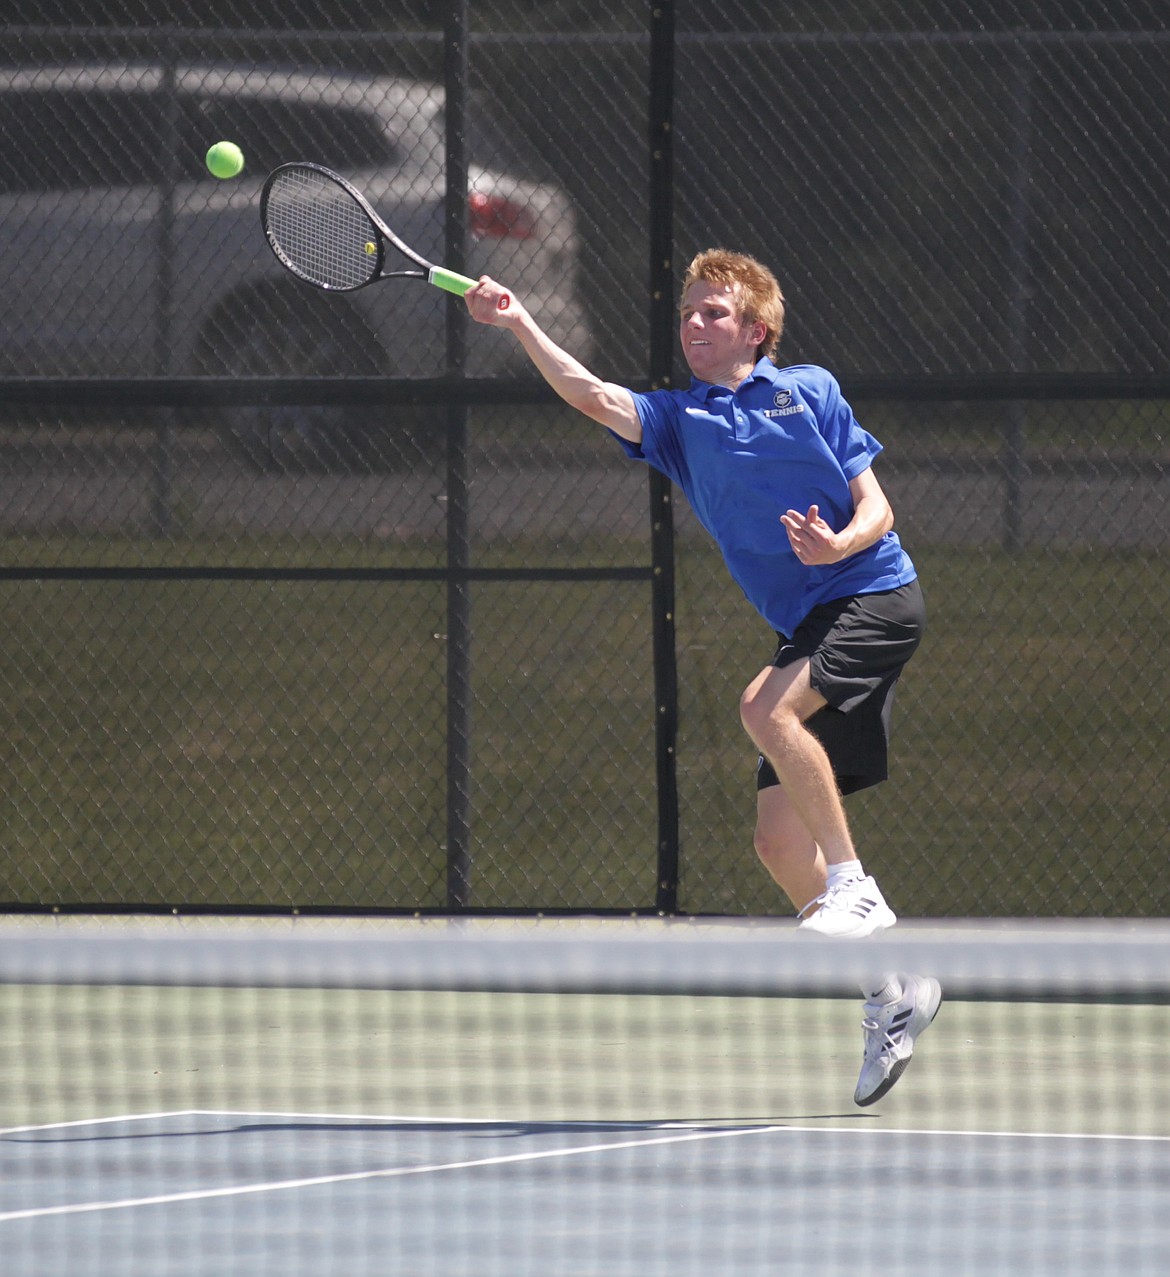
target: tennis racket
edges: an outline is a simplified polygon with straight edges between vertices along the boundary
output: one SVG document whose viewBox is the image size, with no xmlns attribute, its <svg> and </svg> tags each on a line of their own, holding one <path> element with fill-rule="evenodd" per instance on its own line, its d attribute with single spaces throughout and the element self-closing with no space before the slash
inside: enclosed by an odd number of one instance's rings
<svg viewBox="0 0 1170 1277">
<path fill-rule="evenodd" d="M 369 202 L 347 179 L 316 163 L 298 162 L 281 165 L 266 178 L 260 201 L 261 222 L 268 243 L 280 263 L 296 277 L 326 291 L 352 291 L 389 277 L 419 279 L 462 297 L 477 281 L 432 263 L 411 248 L 381 219 Z M 394 249 L 411 264 L 412 268 L 386 269 L 387 249 Z M 507 309 L 510 299 L 506 293 L 499 302 L 499 310 Z"/>
</svg>

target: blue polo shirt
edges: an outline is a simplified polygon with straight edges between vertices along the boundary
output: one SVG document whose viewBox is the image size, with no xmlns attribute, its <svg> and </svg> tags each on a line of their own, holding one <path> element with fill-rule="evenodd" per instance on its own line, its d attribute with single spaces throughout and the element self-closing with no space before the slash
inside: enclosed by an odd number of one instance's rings
<svg viewBox="0 0 1170 1277">
<path fill-rule="evenodd" d="M 692 379 L 689 389 L 633 394 L 644 436 L 639 446 L 619 438 L 628 455 L 658 469 L 682 489 L 700 522 L 717 542 L 731 574 L 749 600 L 770 626 L 788 638 L 813 607 L 829 600 L 896 588 L 913 580 L 917 572 L 895 533 L 887 533 L 875 545 L 838 563 L 824 566 L 803 566 L 790 547 L 780 516 L 790 508 L 805 513 L 813 503 L 834 531 L 843 530 L 855 513 L 848 483 L 869 468 L 883 446 L 859 425 L 832 374 L 817 366 L 776 367 L 765 357 L 736 391 Z"/>
</svg>

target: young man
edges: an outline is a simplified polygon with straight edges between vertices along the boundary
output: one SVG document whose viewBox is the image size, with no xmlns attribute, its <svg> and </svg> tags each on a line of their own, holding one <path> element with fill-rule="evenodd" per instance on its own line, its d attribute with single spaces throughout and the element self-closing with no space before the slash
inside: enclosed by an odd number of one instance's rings
<svg viewBox="0 0 1170 1277">
<path fill-rule="evenodd" d="M 718 543 L 733 579 L 779 638 L 778 652 L 743 692 L 741 722 L 759 751 L 755 848 L 764 865 L 795 906 L 803 929 L 834 937 L 868 937 L 893 926 L 897 919 L 856 855 L 841 796 L 885 780 L 889 717 L 896 680 L 920 641 L 925 614 L 915 568 L 892 530 L 893 512 L 870 466 L 882 446 L 859 426 L 830 373 L 813 365 L 779 369 L 772 363 L 784 322 L 784 298 L 772 272 L 747 255 L 711 249 L 692 260 L 683 283 L 679 335 L 693 379 L 688 389 L 639 394 L 599 378 L 552 342 L 515 298 L 487 276 L 465 296 L 472 318 L 513 332 L 538 370 L 563 400 L 615 434 L 630 457 L 648 462 L 681 487 L 700 521 Z M 871 1104 L 889 1090 L 909 1062 L 917 1035 L 935 1018 L 941 995 L 937 980 L 908 974 L 882 976 L 866 989 L 864 1060 L 855 1095 L 857 1104 Z"/>
</svg>

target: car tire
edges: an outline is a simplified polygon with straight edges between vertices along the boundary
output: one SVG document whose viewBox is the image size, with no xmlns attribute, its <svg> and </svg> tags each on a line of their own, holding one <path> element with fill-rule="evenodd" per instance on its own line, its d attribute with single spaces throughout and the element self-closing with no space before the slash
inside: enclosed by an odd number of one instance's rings
<svg viewBox="0 0 1170 1277">
<path fill-rule="evenodd" d="M 445 440 L 438 411 L 401 406 L 289 404 L 233 407 L 219 418 L 233 452 L 257 470 L 300 473 L 396 471 L 434 465 L 445 450 Z M 257 292 L 220 311 L 207 327 L 202 364 L 209 375 L 262 376 L 376 376 L 388 373 L 386 353 L 346 298 L 319 296 L 306 289 L 291 297 L 282 292 Z"/>
</svg>

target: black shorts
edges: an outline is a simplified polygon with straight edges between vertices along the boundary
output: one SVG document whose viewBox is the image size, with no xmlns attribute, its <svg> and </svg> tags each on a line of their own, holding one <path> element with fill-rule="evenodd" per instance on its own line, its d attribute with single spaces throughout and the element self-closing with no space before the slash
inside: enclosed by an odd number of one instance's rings
<svg viewBox="0 0 1170 1277">
<path fill-rule="evenodd" d="M 807 720 L 806 726 L 819 739 L 829 757 L 841 794 L 848 794 L 886 780 L 888 773 L 887 755 L 894 690 L 899 675 L 919 645 L 925 625 L 925 606 L 918 580 L 894 590 L 853 596 L 817 606 L 800 624 L 791 640 L 782 635 L 772 665 L 781 669 L 803 658 L 809 658 L 811 685 L 829 703 Z M 772 765 L 760 757 L 757 775 L 757 790 L 780 784 Z"/>
</svg>

